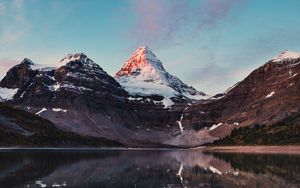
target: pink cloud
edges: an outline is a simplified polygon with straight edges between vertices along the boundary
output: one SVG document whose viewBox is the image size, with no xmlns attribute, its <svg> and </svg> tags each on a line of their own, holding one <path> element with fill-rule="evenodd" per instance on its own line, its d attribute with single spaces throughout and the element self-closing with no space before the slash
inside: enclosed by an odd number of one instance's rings
<svg viewBox="0 0 300 188">
<path fill-rule="evenodd" d="M 229 13 L 233 8 L 233 7 L 242 2 L 239 0 L 205 0 L 200 6 L 196 8 L 195 13 L 194 13 L 196 18 L 199 18 L 196 20 L 197 24 L 199 30 L 203 29 L 207 26 L 213 26 L 219 21 L 227 17 Z"/>
</svg>

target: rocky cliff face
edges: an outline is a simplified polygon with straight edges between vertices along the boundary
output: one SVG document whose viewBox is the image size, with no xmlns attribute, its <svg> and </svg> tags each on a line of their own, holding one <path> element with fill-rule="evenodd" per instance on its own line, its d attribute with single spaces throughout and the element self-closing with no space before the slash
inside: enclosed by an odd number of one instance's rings
<svg viewBox="0 0 300 188">
<path fill-rule="evenodd" d="M 3 79 L 0 84 L 0 87 L 15 88 L 20 88 L 31 83 L 32 79 L 37 75 L 38 71 L 36 70 L 32 70 L 31 67 L 35 64 L 29 59 L 25 58 L 19 65 L 15 66 L 8 71 L 6 76 Z"/>
<path fill-rule="evenodd" d="M 58 68 L 38 68 L 30 59 L 25 59 L 18 65 L 9 70 L 6 76 L 0 83 L 0 95 L 6 102 L 52 121 L 59 129 L 85 136 L 98 137 L 116 141 L 124 145 L 134 147 L 156 147 L 169 146 L 192 147 L 211 142 L 229 134 L 234 127 L 246 126 L 256 124 L 272 124 L 299 113 L 300 99 L 299 93 L 300 89 L 300 58 L 295 53 L 285 52 L 254 71 L 245 79 L 226 92 L 204 100 L 193 100 L 187 97 L 187 93 L 192 96 L 194 92 L 189 92 L 188 87 L 175 77 L 166 72 L 161 63 L 148 48 L 140 48 L 116 75 L 116 79 L 107 74 L 101 67 L 82 53 L 68 55 L 61 60 Z M 143 89 L 147 83 L 151 86 Z M 173 95 L 166 95 L 167 91 Z M 202 93 L 195 91 L 197 95 Z"/>
</svg>

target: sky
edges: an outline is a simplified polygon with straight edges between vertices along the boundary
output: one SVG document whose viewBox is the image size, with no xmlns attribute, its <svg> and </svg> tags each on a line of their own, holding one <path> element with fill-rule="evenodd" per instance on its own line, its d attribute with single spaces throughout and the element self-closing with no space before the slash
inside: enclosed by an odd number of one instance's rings
<svg viewBox="0 0 300 188">
<path fill-rule="evenodd" d="M 222 92 L 244 78 L 252 71 L 285 50 L 300 51 L 300 1 L 296 0 L 161 0 L 87 0 L 0 0 L 0 78 L 9 67 L 20 62 L 26 57 L 39 64 L 57 64 L 66 54 L 80 52 L 85 53 L 111 75 L 116 73 L 135 50 L 140 46 L 147 45 L 163 63 L 166 70 L 188 84 L 211 95 Z"/>
</svg>

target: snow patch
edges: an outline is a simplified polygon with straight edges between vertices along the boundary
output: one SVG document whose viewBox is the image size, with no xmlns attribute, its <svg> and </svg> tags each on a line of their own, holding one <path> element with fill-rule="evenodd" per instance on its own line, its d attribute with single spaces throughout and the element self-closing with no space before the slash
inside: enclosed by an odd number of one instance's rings
<svg viewBox="0 0 300 188">
<path fill-rule="evenodd" d="M 285 60 L 297 59 L 300 58 L 300 53 L 291 51 L 287 51 L 283 52 L 271 60 L 274 62 L 279 62 Z"/>
<path fill-rule="evenodd" d="M 24 91 L 20 96 L 20 98 L 23 98 L 25 93 L 27 92 Z"/>
<path fill-rule="evenodd" d="M 67 186 L 66 182 L 63 182 L 63 184 L 54 183 L 53 182 L 52 187 L 66 187 Z"/>
<path fill-rule="evenodd" d="M 57 83 L 52 86 L 47 87 L 50 89 L 48 90 L 54 91 L 58 91 L 62 88 L 67 89 L 73 89 L 81 92 L 84 91 L 92 91 L 92 89 L 81 86 L 74 86 L 73 84 L 69 83 Z"/>
<path fill-rule="evenodd" d="M 220 171 L 216 168 L 212 166 L 209 166 L 208 169 L 212 172 L 217 174 L 222 175 L 222 172 Z"/>
<path fill-rule="evenodd" d="M 219 124 L 215 124 L 211 127 L 208 129 L 211 131 L 217 128 L 222 125 L 224 124 L 222 123 L 217 123 Z"/>
<path fill-rule="evenodd" d="M 143 99 L 142 97 L 138 97 L 136 98 L 132 97 L 128 97 L 128 100 L 131 101 L 139 101 Z"/>
<path fill-rule="evenodd" d="M 197 100 L 205 100 L 211 98 L 211 96 L 209 95 L 190 95 L 189 93 L 185 92 L 181 94 L 185 95 L 184 96 L 190 99 Z"/>
<path fill-rule="evenodd" d="M 129 78 L 124 79 L 116 78 L 116 79 L 122 86 L 130 95 L 138 95 L 143 96 L 158 95 L 163 96 L 169 98 L 177 96 L 178 94 L 176 91 L 169 87 L 165 85 L 161 84 L 152 83 L 150 82 L 138 81 L 128 77 Z"/>
<path fill-rule="evenodd" d="M 47 187 L 48 186 L 41 181 L 39 180 L 34 183 L 36 184 L 43 188 Z"/>
<path fill-rule="evenodd" d="M 17 89 L 4 88 L 0 87 L 0 97 L 4 100 L 12 100 L 14 96 L 17 92 L 18 91 L 18 87 Z"/>
<path fill-rule="evenodd" d="M 238 122 L 234 122 L 233 124 L 234 126 L 238 126 L 240 124 Z"/>
<path fill-rule="evenodd" d="M 44 107 L 41 109 L 41 110 L 34 114 L 39 115 L 44 112 L 48 110 Z"/>
<path fill-rule="evenodd" d="M 177 121 L 177 122 L 179 126 L 180 132 L 182 133 L 184 129 L 183 130 L 182 122 L 181 121 Z"/>
<path fill-rule="evenodd" d="M 65 112 L 66 114 L 67 110 L 59 108 L 52 108 L 52 111 L 57 112 Z"/>
<path fill-rule="evenodd" d="M 181 115 L 181 117 L 179 121 L 176 121 L 179 127 L 181 133 L 182 133 L 184 129 L 183 130 L 182 121 L 184 117 L 184 111 L 188 109 L 189 105 L 188 107 L 186 107 L 183 111 Z"/>
<path fill-rule="evenodd" d="M 265 98 L 269 98 L 273 96 L 275 93 L 273 90 L 272 92 L 268 94 Z"/>
<path fill-rule="evenodd" d="M 58 91 L 60 89 L 61 85 L 60 83 L 58 83 L 54 84 L 54 85 L 49 87 L 50 90 L 54 91 Z"/>
<path fill-rule="evenodd" d="M 32 64 L 31 63 L 30 68 L 33 70 L 48 71 L 54 70 L 56 67 L 57 69 L 57 67 L 49 65 L 43 64 L 34 64 L 36 63 Z"/>
<path fill-rule="evenodd" d="M 163 105 L 164 105 L 164 109 L 169 108 L 175 103 L 170 99 L 168 98 L 164 98 L 162 101 Z"/>
</svg>

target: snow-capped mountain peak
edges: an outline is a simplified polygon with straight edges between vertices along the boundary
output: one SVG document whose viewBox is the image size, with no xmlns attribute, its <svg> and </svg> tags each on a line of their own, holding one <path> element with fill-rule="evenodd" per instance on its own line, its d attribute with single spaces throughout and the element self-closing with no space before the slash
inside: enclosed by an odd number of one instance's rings
<svg viewBox="0 0 300 188">
<path fill-rule="evenodd" d="M 274 62 L 279 62 L 285 60 L 297 59 L 300 58 L 300 53 L 298 52 L 289 51 L 285 51 L 281 53 L 280 54 L 271 60 Z"/>
<path fill-rule="evenodd" d="M 166 72 L 160 60 L 156 58 L 155 54 L 146 46 L 142 46 L 137 49 L 127 61 L 123 67 L 122 66 L 121 70 L 116 73 L 115 77 L 119 78 L 120 77 L 133 77 L 137 80 L 148 82 L 154 82 L 158 84 L 163 84 L 164 82 L 162 74 Z"/>
<path fill-rule="evenodd" d="M 83 53 L 76 53 L 74 54 L 68 54 L 64 57 L 61 59 L 60 64 L 66 64 L 70 62 L 80 60 L 78 61 L 89 62 L 93 62 L 92 60 L 87 57 L 88 56 Z"/>
<path fill-rule="evenodd" d="M 96 63 L 92 60 L 86 55 L 83 53 L 76 53 L 74 54 L 67 54 L 64 58 L 63 57 L 59 63 L 59 66 L 67 66 L 73 68 L 79 68 L 87 70 L 98 71 L 99 73 L 99 71 L 103 72 L 103 69 Z"/>
<path fill-rule="evenodd" d="M 163 66 L 162 63 L 150 49 L 149 47 L 145 46 L 139 47 L 125 63 L 123 67 L 116 73 L 115 77 L 125 89 L 128 92 L 134 95 L 159 95 L 164 96 L 169 98 L 181 95 L 188 98 L 199 99 L 206 95 L 202 92 L 200 92 L 193 88 L 185 84 L 178 78 L 168 73 Z"/>
</svg>

